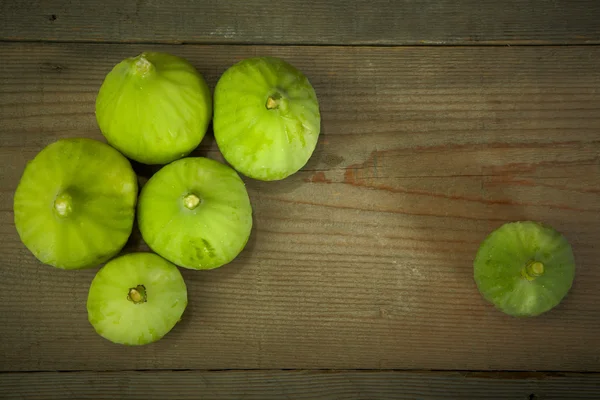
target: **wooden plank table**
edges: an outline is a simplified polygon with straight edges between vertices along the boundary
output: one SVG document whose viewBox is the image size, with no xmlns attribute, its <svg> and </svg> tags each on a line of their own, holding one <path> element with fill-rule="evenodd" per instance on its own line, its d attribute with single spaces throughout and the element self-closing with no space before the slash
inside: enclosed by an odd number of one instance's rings
<svg viewBox="0 0 600 400">
<path fill-rule="evenodd" d="M 189 0 L 162 2 L 134 0 L 14 2 L 0 0 L 0 235 L 0 399 L 120 398 L 351 399 L 442 398 L 505 399 L 600 398 L 600 245 L 600 3 L 593 1 L 364 1 L 196 2 Z M 320 98 L 323 131 L 314 155 L 303 170 L 279 183 L 245 179 L 253 205 L 255 226 L 248 246 L 234 262 L 214 271 L 183 271 L 191 299 L 182 321 L 162 340 L 149 346 L 130 348 L 114 345 L 97 335 L 88 323 L 85 305 L 89 285 L 97 269 L 64 272 L 38 263 L 19 240 L 13 224 L 13 194 L 26 162 L 46 145 L 63 137 L 89 137 L 103 140 L 94 118 L 94 100 L 103 78 L 118 61 L 146 50 L 166 51 L 190 59 L 213 88 L 219 76 L 234 62 L 257 54 L 282 56 L 307 74 Z M 523 219 L 541 220 L 556 227 L 571 240 L 578 265 L 573 289 L 557 309 L 535 319 L 515 319 L 498 312 L 479 295 L 472 277 L 472 260 L 481 240 L 501 223 Z M 223 160 L 210 133 L 193 154 Z M 149 250 L 136 230 L 125 251 Z M 155 169 L 135 166 L 143 184 Z"/>
</svg>

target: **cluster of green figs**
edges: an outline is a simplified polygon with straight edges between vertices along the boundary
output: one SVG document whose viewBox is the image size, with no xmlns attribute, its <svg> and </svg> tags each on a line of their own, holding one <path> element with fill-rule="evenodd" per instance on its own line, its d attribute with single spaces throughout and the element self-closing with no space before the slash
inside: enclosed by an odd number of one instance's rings
<svg viewBox="0 0 600 400">
<path fill-rule="evenodd" d="M 320 111 L 316 93 L 305 75 L 289 63 L 277 57 L 258 57 L 243 59 L 230 67 L 220 76 L 213 94 L 200 73 L 186 59 L 166 53 L 147 52 L 120 61 L 106 76 L 96 99 L 96 121 L 107 143 L 87 138 L 64 138 L 47 145 L 26 166 L 14 196 L 15 225 L 22 242 L 40 262 L 59 268 L 75 270 L 103 265 L 90 285 L 87 303 L 88 319 L 98 334 L 113 342 L 128 345 L 142 345 L 157 341 L 169 332 L 182 317 L 188 302 L 187 288 L 178 267 L 197 270 L 209 270 L 228 264 L 240 254 L 248 242 L 252 228 L 252 205 L 241 176 L 264 181 L 282 180 L 298 171 L 308 162 L 316 147 L 320 131 Z M 520 221 L 502 225 L 484 240 L 475 258 L 474 277 L 481 294 L 505 313 L 515 316 L 538 316 L 558 305 L 571 288 L 575 267 L 572 250 L 566 238 L 552 228 L 536 222 Z M 211 122 L 216 143 L 227 164 L 204 157 L 190 156 L 204 138 Z M 152 251 L 119 255 L 131 235 L 136 217 L 141 236 Z M 140 190 L 131 161 L 161 167 Z"/>
<path fill-rule="evenodd" d="M 304 74 L 284 60 L 274 57 L 244 58 L 221 74 L 213 95 L 201 74 L 186 59 L 166 53 L 146 52 L 120 61 L 106 76 L 96 98 L 96 121 L 107 143 L 86 138 L 67 138 L 58 140 L 45 147 L 26 166 L 14 196 L 15 225 L 22 241 L 35 257 L 43 263 L 62 269 L 82 269 L 106 263 L 97 273 L 91 284 L 87 300 L 88 319 L 98 333 L 112 342 L 130 345 L 146 344 L 161 339 L 180 320 L 187 305 L 187 288 L 177 266 L 196 270 L 210 270 L 230 263 L 246 246 L 252 230 L 252 207 L 246 187 L 239 174 L 262 181 L 277 181 L 292 175 L 305 165 L 314 151 L 320 132 L 320 111 L 315 91 Z M 211 121 L 215 140 L 227 164 L 204 157 L 191 156 L 206 134 Z M 136 218 L 140 233 L 152 252 L 141 252 L 118 256 L 129 238 Z M 130 160 L 160 167 L 141 190 Z"/>
</svg>

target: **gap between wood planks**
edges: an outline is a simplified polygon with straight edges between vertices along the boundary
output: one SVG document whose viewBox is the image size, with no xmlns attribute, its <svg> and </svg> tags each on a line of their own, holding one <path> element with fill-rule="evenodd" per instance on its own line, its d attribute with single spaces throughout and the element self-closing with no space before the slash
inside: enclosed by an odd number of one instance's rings
<svg viewBox="0 0 600 400">
<path fill-rule="evenodd" d="M 12 39 L 0 38 L 0 43 L 62 44 L 73 44 L 82 45 L 86 44 L 119 45 L 138 45 L 161 46 L 236 46 L 259 47 L 316 47 L 381 48 L 426 47 L 470 48 L 479 47 L 587 47 L 600 46 L 600 40 L 592 42 L 555 43 L 550 41 L 534 41 L 530 40 L 516 41 L 482 41 L 471 44 L 467 43 L 449 43 L 430 41 L 432 42 L 394 44 L 388 43 L 367 43 L 361 44 L 351 43 L 347 44 L 341 43 L 321 43 L 317 42 L 297 43 L 259 42 L 241 42 L 201 41 L 168 41 L 164 42 L 156 41 L 132 40 L 119 41 L 109 40 L 67 40 L 45 39 Z"/>
<path fill-rule="evenodd" d="M 443 374 L 461 375 L 466 378 L 473 377 L 495 377 L 498 379 L 542 379 L 546 377 L 561 377 L 581 375 L 584 376 L 600 376 L 600 372 L 592 371 L 570 371 L 548 370 L 471 370 L 449 369 L 375 369 L 365 368 L 343 369 L 313 368 L 281 368 L 277 369 L 271 368 L 264 369 L 250 368 L 195 369 L 193 368 L 160 368 L 156 369 L 148 368 L 143 369 L 108 369 L 94 370 L 88 369 L 66 370 L 48 370 L 0 371 L 0 375 L 19 374 L 34 374 L 57 373 L 73 374 L 80 373 L 110 373 L 133 372 L 141 373 L 148 372 L 203 372 L 207 373 L 230 372 L 254 372 L 271 373 L 282 372 L 299 373 L 304 372 L 330 374 L 355 372 L 360 373 L 395 373 L 445 375 Z"/>
</svg>

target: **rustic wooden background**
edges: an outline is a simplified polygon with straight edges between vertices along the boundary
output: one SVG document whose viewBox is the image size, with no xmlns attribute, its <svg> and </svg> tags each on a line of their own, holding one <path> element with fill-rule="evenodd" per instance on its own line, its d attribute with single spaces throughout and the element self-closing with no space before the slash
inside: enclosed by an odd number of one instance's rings
<svg viewBox="0 0 600 400">
<path fill-rule="evenodd" d="M 0 0 L 0 391 L 0 399 L 122 398 L 347 399 L 447 398 L 500 399 L 600 398 L 600 95 L 600 1 L 551 0 L 292 1 L 198 1 L 188 0 L 20 1 Z M 248 248 L 231 264 L 214 271 L 183 271 L 191 299 L 182 321 L 166 338 L 150 346 L 130 348 L 114 345 L 97 335 L 89 324 L 84 303 L 95 271 L 62 271 L 39 264 L 20 242 L 13 223 L 12 196 L 26 162 L 46 145 L 62 137 L 82 136 L 102 139 L 94 118 L 94 100 L 103 78 L 116 62 L 145 50 L 167 51 L 190 59 L 213 88 L 219 76 L 233 63 L 248 56 L 273 55 L 284 57 L 306 73 L 320 98 L 323 131 L 315 154 L 303 170 L 282 182 L 266 183 L 246 179 L 254 210 L 255 226 Z M 557 309 L 533 320 L 504 316 L 481 298 L 472 279 L 472 261 L 480 241 L 501 223 L 521 219 L 537 219 L 553 225 L 571 239 L 578 268 L 572 291 Z M 210 134 L 195 153 L 222 160 Z M 148 249 L 136 231 L 125 251 Z M 143 182 L 153 169 L 136 166 Z"/>
</svg>

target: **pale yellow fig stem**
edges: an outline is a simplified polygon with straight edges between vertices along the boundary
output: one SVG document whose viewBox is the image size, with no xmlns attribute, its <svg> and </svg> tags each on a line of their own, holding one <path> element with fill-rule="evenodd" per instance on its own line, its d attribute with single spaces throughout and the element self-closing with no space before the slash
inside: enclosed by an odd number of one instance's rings
<svg viewBox="0 0 600 400">
<path fill-rule="evenodd" d="M 523 270 L 522 273 L 525 278 L 531 281 L 538 277 L 543 275 L 544 273 L 544 264 L 538 261 L 532 261 L 534 262 L 530 262 Z"/>
<path fill-rule="evenodd" d="M 194 194 L 189 194 L 184 197 L 183 202 L 185 207 L 191 210 L 195 209 L 200 203 L 200 198 Z"/>
<path fill-rule="evenodd" d="M 276 109 L 277 108 L 279 104 L 279 100 L 269 96 L 266 103 L 266 108 L 270 110 L 272 109 Z"/>
<path fill-rule="evenodd" d="M 143 77 L 148 75 L 154 70 L 154 66 L 146 57 L 145 53 L 143 53 L 137 57 L 135 62 L 134 65 L 136 74 Z"/>
<path fill-rule="evenodd" d="M 130 288 L 128 294 L 128 300 L 132 301 L 135 304 L 143 303 L 147 301 L 146 292 L 145 287 L 142 285 L 138 285 L 138 286 L 134 288 Z"/>
<path fill-rule="evenodd" d="M 64 217 L 68 216 L 72 211 L 72 197 L 67 193 L 62 193 L 56 197 L 54 204 L 54 208 L 59 216 Z"/>
</svg>

